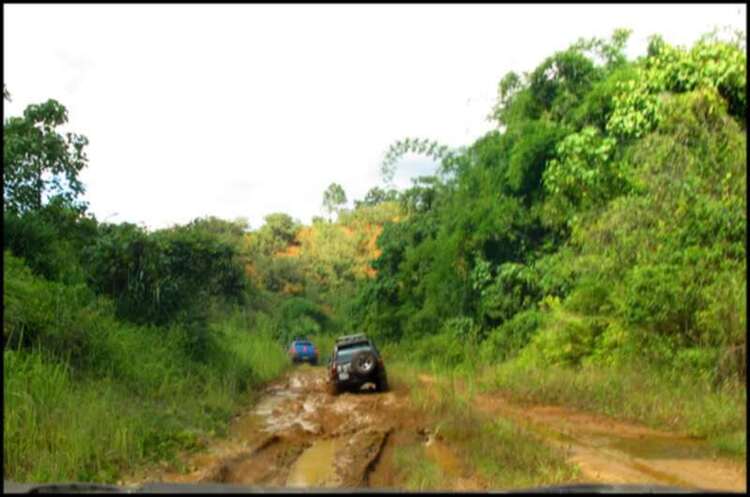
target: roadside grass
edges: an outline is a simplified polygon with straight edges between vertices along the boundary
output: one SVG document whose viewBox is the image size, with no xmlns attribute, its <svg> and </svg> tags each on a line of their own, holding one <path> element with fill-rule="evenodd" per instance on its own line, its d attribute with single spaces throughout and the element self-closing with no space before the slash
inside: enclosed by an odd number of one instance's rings
<svg viewBox="0 0 750 497">
<path fill-rule="evenodd" d="M 654 428 L 682 432 L 690 436 L 707 439 L 718 452 L 735 457 L 746 458 L 747 393 L 743 386 L 727 384 L 718 389 L 706 381 L 693 377 L 668 376 L 646 365 L 619 368 L 589 365 L 575 369 L 558 366 L 526 364 L 519 361 L 510 361 L 485 368 L 478 379 L 479 386 L 485 391 L 501 390 L 517 400 L 564 405 L 600 413 L 624 420 L 643 423 Z"/>
<path fill-rule="evenodd" d="M 568 464 L 563 455 L 550 448 L 535 436 L 525 431 L 510 420 L 499 418 L 493 419 L 479 413 L 472 407 L 474 389 L 470 382 L 466 382 L 463 374 L 446 371 L 427 370 L 432 374 L 428 383 L 420 381 L 419 374 L 425 369 L 398 361 L 390 365 L 391 374 L 397 383 L 409 386 L 412 404 L 432 421 L 436 436 L 440 437 L 458 452 L 459 458 L 467 462 L 492 489 L 506 489 L 533 486 L 557 484 L 574 480 L 578 474 L 577 468 Z"/>
<path fill-rule="evenodd" d="M 705 439 L 715 451 L 713 455 L 723 455 L 742 460 L 746 460 L 747 392 L 744 384 L 726 382 L 719 388 L 709 380 L 696 375 L 681 374 L 650 364 L 632 362 L 619 366 L 609 366 L 593 363 L 572 367 L 540 363 L 517 358 L 497 364 L 465 360 L 449 367 L 438 359 L 416 362 L 399 354 L 394 346 L 393 363 L 408 365 L 412 368 L 460 385 L 469 396 L 477 389 L 486 392 L 501 391 L 517 401 L 562 405 L 602 414 L 626 421 L 641 423 L 653 428 L 684 433 L 689 436 Z"/>
<path fill-rule="evenodd" d="M 410 445 L 398 447 L 394 450 L 394 460 L 397 470 L 397 477 L 399 481 L 403 482 L 404 489 L 414 491 L 445 490 L 445 482 L 441 471 L 438 465 L 428 458 L 424 446 L 420 445 Z"/>
<path fill-rule="evenodd" d="M 331 355 L 335 341 L 335 336 L 324 334 L 319 335 L 313 335 L 309 337 L 312 342 L 317 348 L 319 352 L 319 365 L 325 366 Z"/>
<path fill-rule="evenodd" d="M 4 477 L 16 481 L 24 482 L 95 481 L 113 481 L 117 472 L 136 460 L 144 458 L 150 442 L 148 422 L 152 421 L 145 409 L 137 409 L 134 402 L 123 402 L 112 382 L 104 379 L 74 385 L 66 365 L 45 360 L 40 352 L 18 352 L 5 350 L 4 355 Z M 152 449 L 149 455 L 156 455 Z"/>
<path fill-rule="evenodd" d="M 478 432 L 469 436 L 470 443 L 465 453 L 482 478 L 490 484 L 492 488 L 508 488 L 533 487 L 558 484 L 574 481 L 579 475 L 578 468 L 566 462 L 563 455 L 550 448 L 537 438 L 522 429 L 510 420 L 501 417 L 481 422 Z M 459 431 L 454 437 L 467 436 Z"/>
<path fill-rule="evenodd" d="M 252 333 L 242 329 L 240 321 L 230 319 L 215 326 L 218 346 L 205 362 L 195 363 L 186 358 L 176 342 L 169 342 L 167 330 L 137 327 L 109 321 L 110 329 L 100 335 L 92 349 L 103 356 L 92 359 L 93 364 L 101 365 L 90 371 L 70 367 L 70 362 L 38 348 L 4 349 L 4 431 L 3 444 L 4 478 L 19 482 L 51 482 L 70 481 L 115 483 L 118 479 L 144 465 L 156 463 L 173 464 L 179 451 L 200 449 L 207 437 L 223 434 L 232 414 L 248 401 L 253 388 L 281 374 L 289 364 L 284 352 L 275 341 L 264 333 Z M 150 336 L 160 331 L 162 336 Z"/>
</svg>

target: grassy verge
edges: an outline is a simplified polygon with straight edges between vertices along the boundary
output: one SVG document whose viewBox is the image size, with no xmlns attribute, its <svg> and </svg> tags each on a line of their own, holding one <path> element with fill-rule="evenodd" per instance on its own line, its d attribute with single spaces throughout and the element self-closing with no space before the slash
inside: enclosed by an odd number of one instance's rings
<svg viewBox="0 0 750 497">
<path fill-rule="evenodd" d="M 550 364 L 521 355 L 512 360 L 492 365 L 487 358 L 470 361 L 466 357 L 478 358 L 482 355 L 467 348 L 460 360 L 438 352 L 426 355 L 418 350 L 408 358 L 412 366 L 442 377 L 460 377 L 466 390 L 479 389 L 485 392 L 500 391 L 518 401 L 562 405 L 611 416 L 618 419 L 644 424 L 653 428 L 683 433 L 689 436 L 706 439 L 715 451 L 714 455 L 723 455 L 740 459 L 746 459 L 747 390 L 744 384 L 725 382 L 720 387 L 700 375 L 634 360 L 618 366 L 610 366 L 592 362 L 576 367 Z M 407 360 L 393 343 L 388 349 L 395 361 L 403 362 Z"/>
<path fill-rule="evenodd" d="M 718 390 L 707 381 L 686 377 L 669 377 L 646 366 L 638 367 L 607 368 L 600 366 L 589 366 L 575 369 L 549 365 L 541 366 L 510 361 L 486 368 L 480 376 L 479 383 L 482 389 L 487 391 L 500 390 L 519 400 L 564 405 L 608 415 L 621 419 L 643 423 L 651 427 L 683 432 L 691 436 L 706 438 L 721 453 L 742 458 L 746 457 L 746 390 L 741 385 L 726 385 Z"/>
<path fill-rule="evenodd" d="M 399 482 L 401 481 L 405 489 L 411 491 L 426 491 L 440 489 L 446 489 L 445 479 L 441 470 L 437 463 L 429 459 L 423 445 L 408 445 L 395 448 L 394 454 L 394 461 L 397 469 Z"/>
<path fill-rule="evenodd" d="M 212 320 L 184 320 L 161 326 L 138 325 L 117 319 L 113 301 L 97 296 L 85 286 L 52 282 L 32 273 L 22 261 L 5 251 L 3 332 L 4 338 L 3 362 L 4 412 L 3 457 L 4 478 L 19 482 L 48 482 L 75 481 L 112 483 L 146 463 L 173 460 L 179 450 L 197 448 L 206 437 L 223 433 L 231 416 L 259 385 L 281 374 L 289 362 L 281 346 L 271 336 L 268 323 L 255 324 L 239 307 L 228 308 Z"/>
<path fill-rule="evenodd" d="M 122 475 L 142 465 L 163 461 L 173 461 L 179 450 L 198 449 L 206 435 L 222 434 L 231 416 L 248 397 L 240 394 L 279 375 L 287 365 L 286 357 L 278 344 L 263 334 L 256 335 L 234 329 L 231 323 L 223 323 L 224 350 L 216 355 L 216 361 L 223 357 L 222 364 L 209 362 L 192 368 L 174 367 L 153 360 L 153 353 L 130 351 L 132 369 L 145 368 L 129 377 L 114 370 L 101 376 L 77 373 L 66 362 L 53 358 L 39 350 L 4 350 L 4 478 L 21 482 L 89 481 L 114 483 Z M 160 373 L 164 375 L 162 381 L 145 381 L 146 377 L 156 379 Z"/>
<path fill-rule="evenodd" d="M 419 368 L 399 362 L 392 362 L 389 366 L 389 376 L 394 379 L 394 387 L 398 388 L 403 384 L 409 387 L 414 406 L 434 422 L 435 430 L 450 447 L 456 450 L 458 458 L 470 466 L 469 474 L 476 472 L 490 489 L 504 489 L 557 484 L 575 479 L 578 470 L 566 462 L 563 456 L 509 420 L 501 419 L 490 419 L 478 413 L 471 406 L 473 393 L 471 388 L 461 390 L 449 375 L 427 386 L 418 380 Z M 415 489 L 438 488 L 445 482 L 436 476 L 434 468 L 422 458 L 404 456 L 406 474 L 412 475 L 406 481 Z"/>
</svg>

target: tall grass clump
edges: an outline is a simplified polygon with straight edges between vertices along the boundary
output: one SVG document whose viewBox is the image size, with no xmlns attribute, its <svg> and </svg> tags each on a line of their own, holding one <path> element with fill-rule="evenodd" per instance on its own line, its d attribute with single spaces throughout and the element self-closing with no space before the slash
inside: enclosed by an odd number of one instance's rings
<svg viewBox="0 0 750 497">
<path fill-rule="evenodd" d="M 4 323 L 4 478 L 21 482 L 92 481 L 112 483 L 141 464 L 173 460 L 179 450 L 196 449 L 207 437 L 224 432 L 229 418 L 248 398 L 253 389 L 281 374 L 289 363 L 283 349 L 267 330 L 253 331 L 239 312 L 208 324 L 208 341 L 202 356 L 197 358 L 192 348 L 191 324 L 177 322 L 163 326 L 134 324 L 116 319 L 112 303 L 79 287 L 46 280 L 30 272 L 23 262 L 6 251 L 4 281 L 5 310 Z"/>
</svg>

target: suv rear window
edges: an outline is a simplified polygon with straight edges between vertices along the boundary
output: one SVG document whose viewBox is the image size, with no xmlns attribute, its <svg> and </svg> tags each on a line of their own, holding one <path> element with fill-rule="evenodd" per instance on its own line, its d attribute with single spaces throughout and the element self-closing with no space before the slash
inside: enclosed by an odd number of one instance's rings
<svg viewBox="0 0 750 497">
<path fill-rule="evenodd" d="M 336 359 L 349 359 L 355 353 L 362 350 L 369 350 L 372 348 L 368 342 L 358 342 L 360 343 L 349 344 L 340 346 L 337 352 Z"/>
<path fill-rule="evenodd" d="M 312 343 L 308 341 L 298 341 L 294 342 L 295 346 L 312 346 Z"/>
</svg>

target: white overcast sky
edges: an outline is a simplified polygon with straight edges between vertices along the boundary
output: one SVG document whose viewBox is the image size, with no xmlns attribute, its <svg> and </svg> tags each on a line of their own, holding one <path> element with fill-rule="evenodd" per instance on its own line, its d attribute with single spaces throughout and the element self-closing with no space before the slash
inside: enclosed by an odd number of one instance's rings
<svg viewBox="0 0 750 497">
<path fill-rule="evenodd" d="M 689 45 L 700 35 L 718 26 L 745 27 L 747 10 L 743 4 L 703 5 L 38 5 L 5 5 L 4 10 L 4 80 L 14 100 L 4 104 L 5 116 L 20 114 L 27 105 L 55 97 L 69 109 L 69 129 L 89 137 L 89 166 L 81 175 L 87 189 L 85 197 L 98 219 L 136 222 L 155 229 L 209 214 L 224 218 L 246 217 L 256 229 L 267 213 L 284 211 L 304 222 L 321 213 L 322 192 L 333 180 L 342 184 L 350 200 L 363 197 L 370 187 L 380 184 L 379 163 L 385 150 L 394 141 L 407 136 L 432 138 L 453 147 L 468 144 L 493 126 L 486 120 L 500 79 L 508 70 L 531 70 L 545 58 L 581 37 L 608 37 L 617 26 L 634 29 L 628 50 L 631 56 L 643 55 L 648 36 L 659 32 L 671 43 Z M 415 158 L 405 161 L 397 178 L 400 185 L 408 184 L 409 176 L 429 171 L 429 161 Z"/>
</svg>

